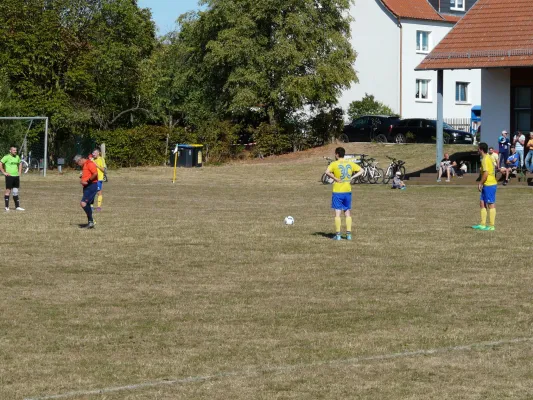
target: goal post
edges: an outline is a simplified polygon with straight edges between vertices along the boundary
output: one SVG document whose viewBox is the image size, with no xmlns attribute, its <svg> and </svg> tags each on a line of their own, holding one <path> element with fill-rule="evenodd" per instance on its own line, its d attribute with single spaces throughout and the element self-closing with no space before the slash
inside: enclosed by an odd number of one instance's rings
<svg viewBox="0 0 533 400">
<path fill-rule="evenodd" d="M 43 117 L 35 116 L 33 117 L 0 117 L 0 120 L 10 120 L 15 121 L 19 120 L 24 121 L 33 121 L 37 120 L 44 121 L 45 127 L 44 138 L 43 161 L 43 176 L 46 177 L 48 166 L 48 139 L 49 117 Z"/>
</svg>

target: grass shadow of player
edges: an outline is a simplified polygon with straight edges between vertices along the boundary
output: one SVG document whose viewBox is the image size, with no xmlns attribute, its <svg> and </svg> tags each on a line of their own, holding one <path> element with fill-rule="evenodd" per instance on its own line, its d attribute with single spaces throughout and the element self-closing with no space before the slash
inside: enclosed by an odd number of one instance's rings
<svg viewBox="0 0 533 400">
<path fill-rule="evenodd" d="M 334 233 L 318 232 L 316 232 L 311 235 L 316 236 L 320 236 L 326 238 L 332 239 L 336 236 L 335 235 Z"/>
</svg>

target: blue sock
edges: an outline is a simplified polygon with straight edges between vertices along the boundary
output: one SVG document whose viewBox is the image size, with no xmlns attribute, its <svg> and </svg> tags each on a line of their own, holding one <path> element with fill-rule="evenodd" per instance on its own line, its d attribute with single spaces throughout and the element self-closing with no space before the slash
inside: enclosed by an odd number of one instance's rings
<svg viewBox="0 0 533 400">
<path fill-rule="evenodd" d="M 90 205 L 91 204 L 86 204 L 85 208 L 84 206 L 83 208 L 86 213 L 88 218 L 88 222 L 93 222 L 93 214 L 92 209 Z"/>
</svg>

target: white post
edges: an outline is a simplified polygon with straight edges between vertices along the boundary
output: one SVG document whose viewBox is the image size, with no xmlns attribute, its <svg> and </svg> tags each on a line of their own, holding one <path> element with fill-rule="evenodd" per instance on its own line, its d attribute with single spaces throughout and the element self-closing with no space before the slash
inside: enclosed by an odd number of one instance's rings
<svg viewBox="0 0 533 400">
<path fill-rule="evenodd" d="M 444 75 L 443 70 L 437 70 L 437 111 L 436 134 L 436 169 L 438 170 L 441 161 L 443 157 L 443 143 L 444 139 L 443 130 L 443 87 Z"/>
<path fill-rule="evenodd" d="M 102 157 L 105 159 L 106 157 L 105 143 L 103 143 L 100 145 L 100 149 Z"/>
<path fill-rule="evenodd" d="M 43 176 L 46 177 L 47 168 L 48 158 L 47 145 L 48 147 L 48 124 L 49 120 L 48 117 L 46 117 L 45 122 L 45 131 L 44 150 L 44 161 L 43 165 L 44 167 L 43 172 Z"/>
</svg>

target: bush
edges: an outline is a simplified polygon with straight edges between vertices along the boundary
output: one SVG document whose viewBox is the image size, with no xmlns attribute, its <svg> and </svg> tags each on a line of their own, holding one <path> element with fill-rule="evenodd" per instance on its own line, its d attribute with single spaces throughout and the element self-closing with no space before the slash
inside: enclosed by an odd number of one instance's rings
<svg viewBox="0 0 533 400">
<path fill-rule="evenodd" d="M 348 115 L 352 120 L 364 115 L 379 115 L 398 116 L 391 108 L 381 102 L 377 101 L 374 96 L 369 94 L 365 93 L 365 97 L 359 101 L 354 101 L 350 103 L 348 111 Z"/>
<path fill-rule="evenodd" d="M 167 161 L 167 156 L 165 152 L 167 145 L 168 128 L 159 126 L 148 126 L 144 125 L 131 129 L 119 129 L 111 131 L 99 131 L 93 132 L 91 136 L 98 143 L 105 143 L 106 147 L 106 160 L 109 166 L 118 167 L 128 167 L 147 166 L 164 165 Z"/>
<path fill-rule="evenodd" d="M 255 145 L 253 149 L 253 155 L 259 157 L 281 154 L 287 152 L 291 149 L 291 142 L 289 137 L 285 133 L 280 130 L 278 126 L 266 123 L 262 123 L 256 128 L 252 128 L 251 131 Z"/>
</svg>

